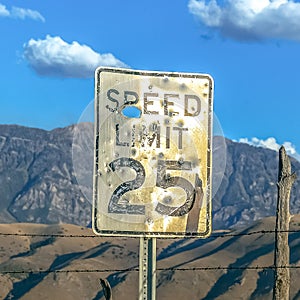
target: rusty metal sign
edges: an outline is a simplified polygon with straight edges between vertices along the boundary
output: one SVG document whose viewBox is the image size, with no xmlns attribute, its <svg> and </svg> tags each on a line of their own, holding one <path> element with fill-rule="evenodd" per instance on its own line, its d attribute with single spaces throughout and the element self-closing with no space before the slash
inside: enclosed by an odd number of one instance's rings
<svg viewBox="0 0 300 300">
<path fill-rule="evenodd" d="M 207 74 L 153 72 L 101 67 L 96 70 L 95 81 L 95 151 L 94 174 L 93 232 L 100 235 L 166 237 L 181 237 L 188 236 L 207 237 L 211 231 L 211 172 L 213 79 Z"/>
</svg>

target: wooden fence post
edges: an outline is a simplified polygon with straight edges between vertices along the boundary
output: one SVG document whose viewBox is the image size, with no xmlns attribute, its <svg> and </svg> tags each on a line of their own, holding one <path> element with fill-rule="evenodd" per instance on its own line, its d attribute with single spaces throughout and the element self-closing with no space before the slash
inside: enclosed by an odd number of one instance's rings
<svg viewBox="0 0 300 300">
<path fill-rule="evenodd" d="M 277 208 L 276 217 L 275 240 L 274 267 L 275 267 L 274 276 L 273 300 L 289 300 L 290 276 L 289 268 L 290 252 L 288 242 L 288 236 L 290 216 L 289 204 L 291 188 L 296 178 L 296 173 L 291 174 L 291 164 L 284 147 L 282 146 L 279 151 L 279 163 L 278 184 L 277 182 L 278 190 Z"/>
</svg>

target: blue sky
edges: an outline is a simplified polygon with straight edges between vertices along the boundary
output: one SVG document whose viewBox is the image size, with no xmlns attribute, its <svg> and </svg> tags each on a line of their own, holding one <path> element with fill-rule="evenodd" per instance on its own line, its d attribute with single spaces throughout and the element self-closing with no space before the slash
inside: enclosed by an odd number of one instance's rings
<svg viewBox="0 0 300 300">
<path fill-rule="evenodd" d="M 1 67 L 0 96 L 1 101 L 0 124 L 16 124 L 47 129 L 66 126 L 77 122 L 87 105 L 94 99 L 94 69 L 100 65 L 114 66 L 145 70 L 209 73 L 215 80 L 214 109 L 227 138 L 273 148 L 284 143 L 288 151 L 297 156 L 296 150 L 300 152 L 299 118 L 300 104 L 300 2 L 284 0 L 222 0 L 217 1 L 185 0 L 168 1 L 154 0 L 93 0 L 35 1 L 31 0 L 11 1 L 0 0 Z"/>
</svg>

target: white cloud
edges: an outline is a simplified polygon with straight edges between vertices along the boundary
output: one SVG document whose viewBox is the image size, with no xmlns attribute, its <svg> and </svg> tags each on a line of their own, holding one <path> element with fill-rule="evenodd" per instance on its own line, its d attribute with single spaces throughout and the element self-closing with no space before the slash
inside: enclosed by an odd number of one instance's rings
<svg viewBox="0 0 300 300">
<path fill-rule="evenodd" d="M 210 28 L 214 28 L 224 36 L 239 40 L 246 40 L 251 41 L 267 39 L 284 39 L 300 41 L 300 3 L 292 0 L 228 0 L 220 1 L 222 5 L 216 0 L 190 0 L 188 5 L 189 11 L 199 19 L 201 23 Z"/>
<path fill-rule="evenodd" d="M 9 11 L 7 10 L 5 5 L 2 5 L 0 2 L 0 16 L 2 16 L 6 17 L 10 15 Z"/>
<path fill-rule="evenodd" d="M 16 7 L 12 7 L 11 13 L 12 17 L 13 17 L 21 19 L 29 18 L 35 20 L 45 22 L 45 18 L 37 11 L 29 9 L 20 8 Z"/>
<path fill-rule="evenodd" d="M 40 21 L 45 22 L 45 18 L 37 11 L 34 10 L 17 7 L 11 7 L 13 8 L 9 11 L 6 7 L 6 6 L 0 3 L 0 17 L 9 17 L 19 19 L 25 20 L 23 19 L 27 18 Z"/>
<path fill-rule="evenodd" d="M 276 139 L 274 137 L 270 137 L 265 140 L 254 137 L 253 139 L 243 138 L 239 139 L 239 142 L 249 144 L 253 146 L 266 148 L 278 151 L 283 144 L 287 153 L 287 154 L 291 156 L 300 161 L 300 154 L 296 152 L 296 147 L 290 142 L 285 142 L 281 145 L 277 143 Z"/>
<path fill-rule="evenodd" d="M 39 75 L 50 76 L 65 77 L 82 78 L 93 77 L 95 69 L 99 66 L 124 67 L 128 67 L 125 64 L 116 58 L 111 53 L 99 54 L 86 45 L 82 45 L 75 41 L 70 44 L 66 42 L 59 37 L 58 36 L 54 37 L 47 35 L 45 40 L 37 39 L 39 40 L 30 39 L 24 46 L 24 56 L 30 65 Z"/>
</svg>

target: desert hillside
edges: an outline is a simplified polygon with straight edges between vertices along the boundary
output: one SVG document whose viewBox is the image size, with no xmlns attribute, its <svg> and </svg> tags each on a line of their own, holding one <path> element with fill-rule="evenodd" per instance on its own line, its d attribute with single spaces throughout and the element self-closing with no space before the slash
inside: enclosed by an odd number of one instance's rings
<svg viewBox="0 0 300 300">
<path fill-rule="evenodd" d="M 114 300 L 138 299 L 138 258 L 139 240 L 135 238 L 106 238 L 94 236 L 90 229 L 74 225 L 48 225 L 17 223 L 0 225 L 0 262 L 1 280 L 0 299 L 81 299 L 105 299 L 98 279 L 107 278 L 113 289 Z M 215 231 L 210 238 L 204 240 L 198 239 L 157 239 L 157 299 L 272 299 L 273 273 L 272 269 L 274 245 L 274 218 L 270 217 L 259 221 L 252 226 L 239 231 Z M 300 215 L 291 218 L 290 245 L 291 251 L 291 299 L 300 299 L 300 289 L 298 284 L 300 261 Z"/>
</svg>

